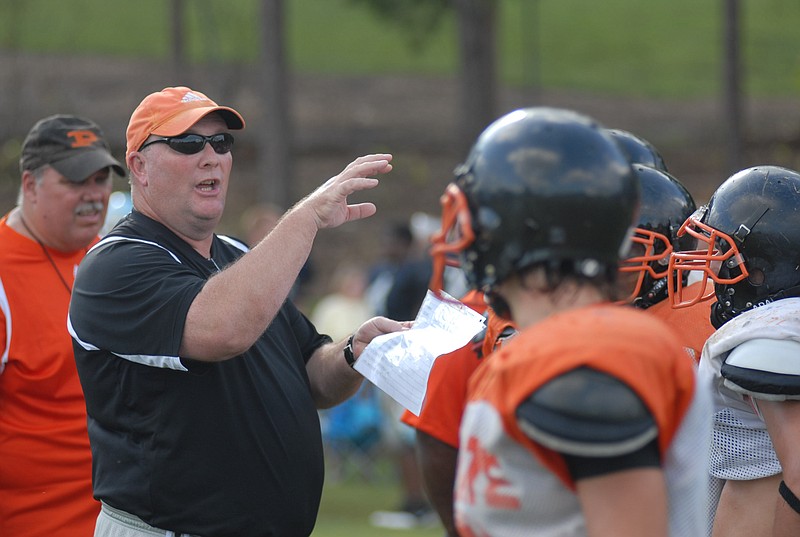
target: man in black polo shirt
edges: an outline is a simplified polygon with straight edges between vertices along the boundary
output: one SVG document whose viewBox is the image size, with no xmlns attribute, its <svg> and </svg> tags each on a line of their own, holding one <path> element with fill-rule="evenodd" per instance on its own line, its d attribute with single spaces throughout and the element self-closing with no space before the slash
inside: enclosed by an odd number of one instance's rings
<svg viewBox="0 0 800 537">
<path fill-rule="evenodd" d="M 286 213 L 273 231 L 248 252 L 246 246 L 214 233 L 223 211 L 232 163 L 232 131 L 245 127 L 241 114 L 185 87 L 173 87 L 147 96 L 133 113 L 127 131 L 127 158 L 134 209 L 86 257 L 76 277 L 69 317 L 79 375 L 86 396 L 93 461 L 94 495 L 104 503 L 94 535 L 135 536 L 143 535 L 260 536 L 303 536 L 312 533 L 319 505 L 323 476 L 323 457 L 317 409 L 335 405 L 355 393 L 363 378 L 350 366 L 374 336 L 407 328 L 407 324 L 380 317 L 366 322 L 346 341 L 332 343 L 286 298 L 319 230 L 373 215 L 373 203 L 347 204 L 347 195 L 377 186 L 375 175 L 391 171 L 391 154 L 361 156 Z"/>
</svg>

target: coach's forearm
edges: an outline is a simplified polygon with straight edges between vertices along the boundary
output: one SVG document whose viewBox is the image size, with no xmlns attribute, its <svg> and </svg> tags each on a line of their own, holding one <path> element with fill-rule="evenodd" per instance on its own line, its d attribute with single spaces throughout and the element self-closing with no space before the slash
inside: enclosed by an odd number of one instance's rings
<svg viewBox="0 0 800 537">
<path fill-rule="evenodd" d="M 338 404 L 356 393 L 363 380 L 363 376 L 351 368 L 345 360 L 343 351 L 347 341 L 344 341 L 328 344 L 321 347 L 313 354 L 306 365 L 311 387 L 311 392 L 317 407 L 321 409 L 329 408 Z"/>
<path fill-rule="evenodd" d="M 250 251 L 224 270 L 209 279 L 190 307 L 185 325 L 181 355 L 199 360 L 216 361 L 227 359 L 246 351 L 266 329 L 288 296 L 302 267 L 309 256 L 318 228 L 311 208 L 300 205 L 287 212 L 272 231 Z"/>
</svg>

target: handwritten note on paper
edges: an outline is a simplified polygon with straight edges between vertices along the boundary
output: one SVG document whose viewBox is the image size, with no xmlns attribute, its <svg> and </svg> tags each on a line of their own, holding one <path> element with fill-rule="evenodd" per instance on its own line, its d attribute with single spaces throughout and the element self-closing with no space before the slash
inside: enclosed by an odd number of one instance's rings
<svg viewBox="0 0 800 537">
<path fill-rule="evenodd" d="M 444 298 L 438 297 L 434 292 L 428 291 L 412 328 L 406 331 L 378 336 L 368 345 L 355 364 L 355 369 L 405 408 L 419 416 L 425 395 L 430 371 L 436 358 L 466 345 L 484 326 L 483 316 L 457 300 L 443 293 Z"/>
</svg>

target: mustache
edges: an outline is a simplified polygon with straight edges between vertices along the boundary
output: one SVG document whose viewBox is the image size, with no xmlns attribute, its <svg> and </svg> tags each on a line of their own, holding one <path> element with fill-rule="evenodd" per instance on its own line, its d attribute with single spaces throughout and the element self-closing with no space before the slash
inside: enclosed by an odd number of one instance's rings
<svg viewBox="0 0 800 537">
<path fill-rule="evenodd" d="M 105 209 L 105 204 L 100 201 L 92 201 L 90 202 L 84 202 L 78 205 L 75 209 L 75 213 L 78 214 L 90 212 L 101 212 Z"/>
</svg>

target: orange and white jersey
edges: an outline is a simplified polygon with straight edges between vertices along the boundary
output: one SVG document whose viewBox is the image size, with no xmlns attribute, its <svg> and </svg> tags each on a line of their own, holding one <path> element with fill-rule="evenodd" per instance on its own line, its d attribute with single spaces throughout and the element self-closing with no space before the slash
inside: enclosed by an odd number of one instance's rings
<svg viewBox="0 0 800 537">
<path fill-rule="evenodd" d="M 579 367 L 588 367 L 615 377 L 634 390 L 650 411 L 658 430 L 658 442 L 668 492 L 670 535 L 676 537 L 700 536 L 706 533 L 707 453 L 710 434 L 710 390 L 699 388 L 694 365 L 677 341 L 676 335 L 661 321 L 641 311 L 607 304 L 567 311 L 547 319 L 518 334 L 471 376 L 467 404 L 460 431 L 460 446 L 455 495 L 455 514 L 460 534 L 467 537 L 536 535 L 542 537 L 586 536 L 585 523 L 572 480 L 562 455 L 531 440 L 519 427 L 515 415 L 516 408 L 545 383 Z"/>
</svg>

